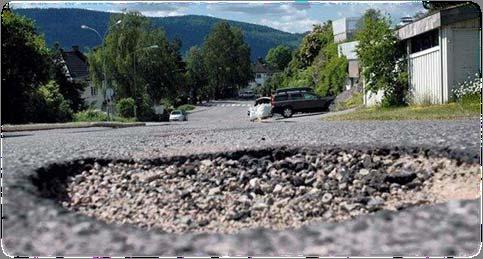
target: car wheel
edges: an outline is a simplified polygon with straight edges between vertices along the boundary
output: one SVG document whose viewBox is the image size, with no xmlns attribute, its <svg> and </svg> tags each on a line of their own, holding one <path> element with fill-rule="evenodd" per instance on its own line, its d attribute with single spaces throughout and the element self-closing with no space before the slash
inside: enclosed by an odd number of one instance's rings
<svg viewBox="0 0 483 259">
<path fill-rule="evenodd" d="M 282 115 L 286 118 L 290 118 L 293 114 L 292 108 L 288 107 L 285 107 L 283 110 Z"/>
</svg>

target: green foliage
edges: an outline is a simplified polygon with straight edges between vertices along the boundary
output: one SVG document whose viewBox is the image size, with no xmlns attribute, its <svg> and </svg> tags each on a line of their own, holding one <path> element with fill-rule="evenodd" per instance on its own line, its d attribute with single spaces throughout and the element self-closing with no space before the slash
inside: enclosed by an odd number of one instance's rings
<svg viewBox="0 0 483 259">
<path fill-rule="evenodd" d="M 273 67 L 281 71 L 283 71 L 288 65 L 292 58 L 292 53 L 291 49 L 287 46 L 283 45 L 278 45 L 277 47 L 273 48 L 270 49 L 265 59 L 267 60 L 268 64 L 269 64 Z"/>
<path fill-rule="evenodd" d="M 311 65 L 317 56 L 318 56 L 321 49 L 325 48 L 328 44 L 333 42 L 332 23 L 330 20 L 322 25 L 315 25 L 312 31 L 304 37 L 290 65 L 290 69 L 303 69 Z"/>
<path fill-rule="evenodd" d="M 315 25 L 313 30 L 303 39 L 302 43 L 296 52 L 283 76 L 279 87 L 311 87 L 315 89 L 317 93 L 324 96 L 329 95 L 336 95 L 343 91 L 343 87 L 346 79 L 348 63 L 347 58 L 338 56 L 337 45 L 333 41 L 332 26 L 330 21 L 322 25 Z"/>
<path fill-rule="evenodd" d="M 30 20 L 15 14 L 6 9 L 2 11 L 1 27 L 2 47 L 1 59 L 2 67 L 2 95 L 1 99 L 2 105 L 1 113 L 2 123 L 23 123 L 39 119 L 32 105 L 32 103 L 37 102 L 39 98 L 36 94 L 38 88 L 49 80 L 49 52 L 45 45 L 44 39 L 36 34 L 34 23 Z"/>
<path fill-rule="evenodd" d="M 207 96 L 205 95 L 209 94 L 208 79 L 206 75 L 206 68 L 203 59 L 202 51 L 199 47 L 195 46 L 189 49 L 186 59 L 186 71 L 185 76 L 187 85 L 190 90 L 192 103 L 196 103 L 199 97 Z"/>
<path fill-rule="evenodd" d="M 108 118 L 107 113 L 98 110 L 88 109 L 89 110 L 80 111 L 74 114 L 74 121 L 81 122 L 89 122 L 104 121 L 108 121 Z"/>
<path fill-rule="evenodd" d="M 382 15 L 379 10 L 370 9 L 363 15 L 361 27 L 356 36 L 359 43 L 356 51 L 360 59 L 363 75 L 366 80 L 366 91 L 375 92 L 379 90 L 384 90 L 384 97 L 382 103 L 383 106 L 390 106 L 399 105 L 404 103 L 405 87 L 404 82 L 404 78 L 400 76 L 401 70 L 405 68 L 404 64 L 398 66 L 398 61 L 404 53 L 401 48 L 398 48 L 398 42 L 390 26 L 391 24 L 390 19 Z M 398 71 L 397 67 L 401 68 Z"/>
<path fill-rule="evenodd" d="M 36 104 L 34 107 L 36 111 L 31 111 L 38 114 L 38 119 L 34 122 L 64 122 L 68 121 L 72 119 L 72 111 L 68 102 L 64 98 L 60 92 L 58 84 L 54 81 L 51 81 L 45 85 L 41 86 L 37 91 Z"/>
<path fill-rule="evenodd" d="M 145 94 L 149 95 L 149 100 L 155 103 L 166 97 L 172 98 L 184 89 L 183 75 L 184 65 L 179 54 L 180 42 L 175 40 L 171 45 L 162 29 L 153 29 L 149 19 L 136 12 L 129 12 L 125 13 L 112 15 L 110 25 L 111 30 L 107 35 L 103 46 L 89 54 L 91 77 L 96 86 L 100 88 L 104 77 L 103 69 L 105 65 L 108 81 L 113 83 L 117 98 L 131 97 L 135 100 L 144 100 L 140 102 L 136 102 L 137 110 L 150 113 L 149 109 L 143 109 L 139 106 L 145 105 Z M 117 24 L 120 19 L 122 23 Z"/>
<path fill-rule="evenodd" d="M 129 122 L 134 122 L 134 118 L 125 118 L 117 116 L 111 116 L 110 118 L 108 117 L 106 112 L 104 112 L 99 110 L 90 109 L 82 111 L 81 111 L 74 114 L 74 121 L 79 122 L 91 122 L 108 121 Z"/>
<path fill-rule="evenodd" d="M 479 93 L 474 93 L 472 94 L 467 94 L 461 97 L 460 104 L 462 108 L 462 109 L 475 112 L 480 112 L 481 96 L 481 94 Z"/>
<path fill-rule="evenodd" d="M 84 46 L 91 49 L 99 45 L 99 40 L 97 36 L 90 31 L 79 29 L 82 23 L 96 29 L 103 35 L 106 30 L 109 23 L 111 13 L 80 9 L 59 9 L 55 8 L 47 9 L 14 9 L 15 12 L 35 20 L 41 30 L 45 35 L 48 46 L 52 46 L 57 40 L 63 48 L 69 48 L 74 45 Z M 171 41 L 178 36 L 183 43 L 180 52 L 184 54 L 191 47 L 196 45 L 201 46 L 204 40 L 214 25 L 219 22 L 224 20 L 214 17 L 191 15 L 184 16 L 164 17 L 149 17 L 151 24 L 158 28 L 163 28 Z M 264 57 L 270 48 L 283 44 L 293 47 L 298 45 L 303 35 L 296 33 L 289 33 L 281 31 L 265 26 L 241 22 L 232 21 L 228 21 L 231 26 L 240 27 L 243 31 L 247 42 L 252 49 L 251 60 L 255 61 L 257 57 Z"/>
<path fill-rule="evenodd" d="M 317 75 L 318 76 L 317 83 L 315 87 L 317 93 L 324 96 L 328 95 L 333 96 L 337 95 L 343 91 L 343 87 L 347 77 L 348 62 L 346 58 L 338 56 L 337 45 L 334 43 L 329 43 L 324 50 L 323 48 L 322 54 L 326 60 L 316 64 L 319 72 Z"/>
<path fill-rule="evenodd" d="M 257 93 L 263 96 L 267 96 L 271 95 L 271 93 L 277 89 L 282 88 L 285 86 L 284 81 L 286 80 L 285 75 L 286 74 L 282 72 L 279 72 L 275 73 L 265 81 L 264 85 L 260 88 L 260 92 Z"/>
<path fill-rule="evenodd" d="M 232 27 L 226 22 L 217 23 L 207 37 L 203 46 L 203 57 L 204 63 L 207 69 L 207 74 L 209 90 L 209 94 L 216 99 L 234 96 L 238 91 L 239 88 L 247 85 L 249 80 L 253 77 L 251 69 L 250 54 L 250 47 L 245 43 L 242 31 L 238 28 Z"/>
<path fill-rule="evenodd" d="M 130 118 L 134 117 L 134 112 L 135 102 L 133 98 L 124 98 L 117 101 L 116 106 L 117 112 L 123 117 Z"/>
<path fill-rule="evenodd" d="M 195 106 L 194 105 L 186 104 L 184 105 L 182 105 L 176 108 L 178 110 L 186 111 L 190 111 L 195 109 Z"/>
</svg>

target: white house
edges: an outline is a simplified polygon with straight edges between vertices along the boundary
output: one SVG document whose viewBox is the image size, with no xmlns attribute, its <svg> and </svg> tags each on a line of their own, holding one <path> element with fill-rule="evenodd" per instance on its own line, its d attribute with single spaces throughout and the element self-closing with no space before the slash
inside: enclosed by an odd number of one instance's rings
<svg viewBox="0 0 483 259">
<path fill-rule="evenodd" d="M 358 21 L 359 23 L 360 18 L 356 17 L 346 17 L 333 21 L 332 24 L 333 31 L 334 37 L 334 42 L 336 43 L 343 42 L 348 40 L 352 40 L 353 37 L 356 31 L 357 25 Z"/>
<path fill-rule="evenodd" d="M 396 31 L 398 38 L 406 43 L 408 58 L 409 88 L 413 93 L 414 103 L 429 102 L 436 104 L 447 103 L 451 98 L 453 88 L 468 78 L 468 76 L 473 76 L 477 73 L 481 75 L 481 12 L 474 4 L 467 4 L 445 9 L 401 27 Z"/>
<path fill-rule="evenodd" d="M 80 83 L 85 83 L 86 87 L 81 95 L 87 105 L 101 110 L 104 99 L 102 94 L 96 89 L 92 83 L 89 78 L 88 66 L 87 57 L 80 51 L 78 46 L 72 46 L 72 50 L 68 51 L 60 50 L 61 54 L 61 58 L 60 62 L 62 62 L 64 66 L 64 72 L 68 80 Z"/>
<path fill-rule="evenodd" d="M 359 59 L 357 55 L 356 50 L 359 41 L 352 41 L 348 42 L 342 43 L 338 45 L 338 55 L 347 57 L 348 63 L 348 75 L 345 86 L 346 90 L 348 90 L 355 86 L 359 81 L 360 76 L 359 63 Z"/>
<path fill-rule="evenodd" d="M 272 73 L 277 72 L 266 63 L 259 59 L 253 64 L 252 65 L 252 70 L 254 77 L 254 79 L 249 82 L 247 88 L 241 91 L 254 91 L 258 88 L 264 85 L 265 81 L 266 81 L 274 74 Z"/>
</svg>

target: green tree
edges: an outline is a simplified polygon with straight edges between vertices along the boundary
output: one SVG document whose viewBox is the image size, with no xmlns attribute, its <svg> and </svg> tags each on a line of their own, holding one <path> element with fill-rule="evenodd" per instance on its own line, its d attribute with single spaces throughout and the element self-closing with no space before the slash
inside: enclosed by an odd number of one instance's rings
<svg viewBox="0 0 483 259">
<path fill-rule="evenodd" d="M 315 59 L 319 54 L 320 50 L 326 47 L 328 44 L 333 42 L 332 23 L 330 20 L 321 25 L 318 24 L 314 26 L 313 30 L 304 37 L 298 49 L 295 53 L 294 57 L 290 63 L 289 67 L 294 71 L 297 69 L 303 69 L 311 65 Z"/>
<path fill-rule="evenodd" d="M 45 44 L 44 38 L 36 34 L 34 23 L 30 20 L 14 14 L 8 9 L 4 9 L 1 16 L 2 56 L 2 95 L 1 99 L 2 105 L 2 123 L 23 123 L 31 121 L 37 117 L 37 113 L 32 113 L 31 105 L 36 91 L 40 86 L 48 81 L 49 77 L 49 51 Z"/>
<path fill-rule="evenodd" d="M 399 72 L 396 68 L 398 63 L 404 53 L 401 48 L 398 48 L 398 42 L 390 26 L 391 24 L 389 17 L 384 16 L 377 10 L 371 9 L 366 11 L 362 19 L 361 27 L 356 37 L 359 42 L 356 51 L 360 60 L 363 75 L 366 81 L 366 91 L 376 92 L 380 90 L 384 90 L 384 100 L 382 101 L 388 105 L 395 105 L 400 104 L 404 101 L 405 87 L 400 79 Z M 399 66 L 401 69 L 405 66 Z"/>
<path fill-rule="evenodd" d="M 33 107 L 32 105 L 33 110 L 30 112 L 37 114 L 37 118 L 30 121 L 34 122 L 63 122 L 72 120 L 73 112 L 68 101 L 64 97 L 61 93 L 59 85 L 54 81 L 52 80 L 38 88 L 34 96 Z"/>
<path fill-rule="evenodd" d="M 312 31 L 305 36 L 301 44 L 295 53 L 286 70 L 280 87 L 311 87 L 322 95 L 336 95 L 343 91 L 343 86 L 347 76 L 347 69 L 348 63 L 346 57 L 339 57 L 337 48 L 337 44 L 334 43 L 332 32 L 332 23 L 329 21 L 321 25 L 315 25 Z"/>
<path fill-rule="evenodd" d="M 132 97 L 136 102 L 136 109 L 143 108 L 151 109 L 149 104 L 158 103 L 164 98 L 174 98 L 178 88 L 182 88 L 182 71 L 179 52 L 180 46 L 175 46 L 170 44 L 163 30 L 153 28 L 148 19 L 137 12 L 128 12 L 121 14 L 115 14 L 111 16 L 110 25 L 111 29 L 104 40 L 104 45 L 95 50 L 89 54 L 91 77 L 96 86 L 100 87 L 104 76 L 103 72 L 105 67 L 108 80 L 115 90 L 117 99 Z M 145 113 L 151 113 L 150 109 Z M 120 25 L 116 22 L 121 20 Z"/>
<path fill-rule="evenodd" d="M 251 69 L 250 54 L 250 48 L 244 41 L 242 31 L 236 27 L 232 27 L 226 22 L 220 22 L 215 25 L 205 41 L 203 48 L 203 58 L 207 71 L 209 90 L 213 98 L 223 98 L 233 96 L 239 88 L 247 85 L 249 80 L 253 77 Z"/>
<path fill-rule="evenodd" d="M 336 43 L 330 43 L 322 50 L 320 54 L 326 58 L 318 60 L 313 66 L 317 68 L 316 71 L 317 75 L 315 85 L 316 91 L 320 94 L 324 96 L 329 95 L 334 96 L 340 93 L 344 90 L 343 87 L 347 77 L 348 62 L 345 56 L 339 57 Z"/>
<path fill-rule="evenodd" d="M 212 94 L 208 92 L 207 86 L 208 82 L 206 75 L 206 68 L 204 63 L 201 49 L 197 46 L 192 46 L 188 51 L 186 59 L 186 73 L 185 75 L 188 87 L 191 94 L 191 99 L 194 103 L 201 96 L 208 96 Z"/>
<path fill-rule="evenodd" d="M 265 58 L 269 64 L 273 67 L 279 69 L 277 70 L 283 71 L 288 65 L 292 58 L 292 53 L 291 49 L 287 46 L 283 45 L 278 45 L 277 47 L 273 48 L 271 48 Z"/>
</svg>

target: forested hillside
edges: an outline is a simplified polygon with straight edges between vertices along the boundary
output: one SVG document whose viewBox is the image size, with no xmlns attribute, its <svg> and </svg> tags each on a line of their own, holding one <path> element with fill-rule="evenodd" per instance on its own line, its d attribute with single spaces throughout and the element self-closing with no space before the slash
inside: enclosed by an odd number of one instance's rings
<svg viewBox="0 0 483 259">
<path fill-rule="evenodd" d="M 79 27 L 84 24 L 98 30 L 102 35 L 106 29 L 110 13 L 80 9 L 15 9 L 14 12 L 25 16 L 34 20 L 40 33 L 43 33 L 48 46 L 52 46 L 57 41 L 63 48 L 69 48 L 73 45 L 78 45 L 85 50 L 99 44 L 101 40 L 91 31 L 83 30 Z M 183 45 L 181 50 L 183 54 L 193 45 L 201 45 L 204 39 L 215 23 L 223 19 L 205 16 L 187 15 L 189 16 L 163 17 L 150 17 L 152 23 L 156 26 L 162 26 L 165 30 L 169 39 L 179 38 Z M 258 57 L 265 57 L 269 49 L 280 44 L 297 47 L 303 35 L 284 32 L 265 26 L 233 21 L 228 21 L 230 25 L 240 27 L 244 33 L 247 42 L 251 48 L 251 57 L 253 61 Z"/>
</svg>

